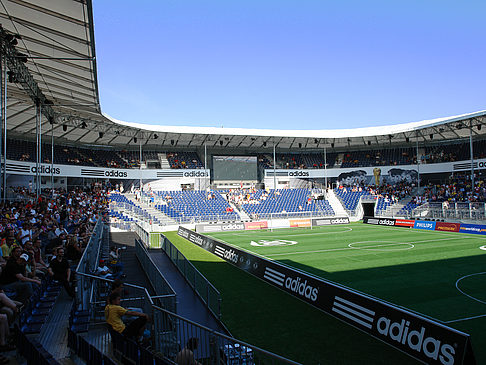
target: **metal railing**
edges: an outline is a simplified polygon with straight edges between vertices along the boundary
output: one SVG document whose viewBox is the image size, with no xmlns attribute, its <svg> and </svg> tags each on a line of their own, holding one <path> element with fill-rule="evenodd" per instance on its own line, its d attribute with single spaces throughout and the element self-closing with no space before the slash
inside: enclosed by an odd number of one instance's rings
<svg viewBox="0 0 486 365">
<path fill-rule="evenodd" d="M 209 310 L 219 319 L 221 319 L 221 297 L 220 293 L 194 266 L 170 241 L 170 240 L 162 234 L 160 239 L 162 243 L 161 248 L 178 269 L 192 288 L 206 305 Z"/>
<path fill-rule="evenodd" d="M 164 344 L 159 347 L 162 354 L 167 358 L 174 360 L 179 349 L 185 346 L 189 339 L 194 338 L 198 339 L 198 346 L 194 353 L 197 361 L 207 364 L 243 364 L 298 364 L 298 363 L 260 348 L 218 332 L 163 309 L 155 306 L 153 311 L 154 315 L 154 327 L 158 329 L 154 337 Z"/>
<path fill-rule="evenodd" d="M 122 300 L 122 306 L 134 310 L 140 310 L 149 315 L 150 319 L 145 328 L 150 331 L 150 339 L 154 352 L 173 362 L 179 351 L 185 346 L 189 339 L 198 338 L 198 346 L 194 353 L 197 360 L 205 364 L 212 364 L 216 365 L 225 364 L 231 365 L 242 364 L 300 364 L 283 357 L 216 331 L 185 318 L 154 304 L 154 297 L 150 296 L 146 288 L 127 283 L 123 284 L 130 290 L 130 296 Z M 92 328 L 105 323 L 104 314 L 104 308 L 106 304 L 106 293 L 109 289 L 112 281 L 88 274 L 80 273 L 79 275 L 91 283 L 92 290 L 89 296 L 91 319 L 90 323 Z M 91 338 L 90 342 L 95 343 L 97 348 L 106 355 L 112 355 L 109 353 L 111 338 L 107 329 L 97 332 L 97 338 Z M 138 359 L 132 359 L 136 364 Z"/>
<path fill-rule="evenodd" d="M 146 250 L 145 246 L 138 238 L 135 242 L 135 249 L 136 255 L 140 263 L 157 295 L 159 296 L 156 301 L 158 305 L 171 311 L 176 313 L 176 293 L 157 267 Z"/>
<path fill-rule="evenodd" d="M 76 273 L 92 273 L 96 268 L 99 258 L 100 251 L 103 233 L 103 229 L 104 225 L 101 218 L 99 218 L 92 233 L 90 238 L 76 269 Z M 76 301 L 81 305 L 83 309 L 87 309 L 88 305 L 88 296 L 86 295 L 90 288 L 89 284 L 83 276 L 77 277 L 76 288 Z"/>
<path fill-rule="evenodd" d="M 454 203 L 444 202 L 446 203 L 436 202 L 428 202 L 416 208 L 411 212 L 410 216 L 417 218 L 445 219 L 452 220 L 482 220 L 486 219 L 486 203 L 481 203 L 477 202 L 467 203 L 460 202 Z"/>
</svg>

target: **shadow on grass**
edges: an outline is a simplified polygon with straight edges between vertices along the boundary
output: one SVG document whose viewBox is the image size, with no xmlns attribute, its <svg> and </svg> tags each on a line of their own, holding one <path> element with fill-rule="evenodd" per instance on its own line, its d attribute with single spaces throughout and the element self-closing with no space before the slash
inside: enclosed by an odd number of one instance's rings
<svg viewBox="0 0 486 365">
<path fill-rule="evenodd" d="M 360 364 L 364 363 L 383 364 L 413 364 L 415 360 L 369 336 L 248 274 L 175 235 L 167 234 L 169 238 L 220 291 L 223 299 L 222 308 L 223 320 L 236 337 L 294 360 L 308 364 L 326 363 L 339 364 Z M 331 273 L 289 260 L 279 260 L 284 264 L 326 279 L 338 282 L 361 291 L 443 320 L 462 318 L 470 315 L 486 313 L 486 306 L 475 302 L 460 294 L 454 286 L 459 277 L 474 272 L 484 271 L 484 259 L 481 255 L 460 258 L 338 272 Z M 483 334 L 486 318 L 475 321 L 455 322 L 453 327 L 471 334 L 478 364 L 486 360 L 486 345 Z"/>
</svg>

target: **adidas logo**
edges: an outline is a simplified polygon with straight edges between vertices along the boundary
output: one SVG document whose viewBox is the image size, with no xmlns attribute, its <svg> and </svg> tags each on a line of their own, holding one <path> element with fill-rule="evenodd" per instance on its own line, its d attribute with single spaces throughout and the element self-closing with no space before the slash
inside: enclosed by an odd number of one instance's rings
<svg viewBox="0 0 486 365">
<path fill-rule="evenodd" d="M 288 277 L 284 274 L 276 270 L 266 267 L 263 278 L 281 287 L 284 287 L 297 294 L 313 301 L 317 301 L 318 292 L 318 288 L 315 288 L 307 284 L 307 280 L 302 281 L 301 277 L 294 278 Z"/>
<path fill-rule="evenodd" d="M 238 262 L 238 254 L 236 254 L 234 250 L 228 249 L 228 250 L 220 246 L 216 245 L 215 250 L 215 254 L 222 258 L 235 264 Z"/>
<path fill-rule="evenodd" d="M 412 350 L 423 353 L 426 356 L 431 359 L 438 360 L 445 365 L 451 365 L 455 363 L 455 350 L 453 346 L 442 342 L 440 340 L 433 337 L 426 337 L 426 329 L 422 326 L 420 330 L 410 330 L 410 322 L 403 319 L 399 322 L 391 322 L 391 320 L 385 317 L 380 317 L 376 324 L 378 333 L 404 345 L 406 345 Z"/>
</svg>

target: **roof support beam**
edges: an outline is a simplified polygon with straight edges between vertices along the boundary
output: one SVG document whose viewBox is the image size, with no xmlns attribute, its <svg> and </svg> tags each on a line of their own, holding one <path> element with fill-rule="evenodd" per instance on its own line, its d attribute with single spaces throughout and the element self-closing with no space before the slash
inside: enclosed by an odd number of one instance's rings
<svg viewBox="0 0 486 365">
<path fill-rule="evenodd" d="M 1 53 L 5 54 L 7 59 L 7 65 L 10 70 L 15 73 L 17 79 L 34 103 L 34 104 L 43 106 L 41 107 L 42 113 L 48 118 L 54 118 L 55 114 L 50 105 L 51 103 L 44 95 L 27 68 L 18 57 L 18 53 L 14 46 L 11 45 L 7 40 L 7 33 L 0 25 L 0 33 Z"/>
</svg>

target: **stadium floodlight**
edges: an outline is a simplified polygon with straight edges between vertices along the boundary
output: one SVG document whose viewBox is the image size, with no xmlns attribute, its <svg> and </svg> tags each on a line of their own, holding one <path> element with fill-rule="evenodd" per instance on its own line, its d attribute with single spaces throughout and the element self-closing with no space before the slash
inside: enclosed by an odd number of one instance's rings
<svg viewBox="0 0 486 365">
<path fill-rule="evenodd" d="M 220 142 L 220 146 L 222 146 L 224 142 L 223 141 L 223 140 L 218 141 Z"/>
<path fill-rule="evenodd" d="M 104 134 L 103 132 L 99 132 L 99 137 L 100 139 L 103 138 Z"/>
<path fill-rule="evenodd" d="M 158 139 L 158 135 L 156 134 L 154 134 L 153 137 L 154 140 Z"/>
<path fill-rule="evenodd" d="M 478 131 L 481 130 L 482 125 L 480 123 L 479 125 L 478 123 L 477 128 Z"/>
<path fill-rule="evenodd" d="M 433 134 L 431 132 L 430 137 L 431 141 L 433 138 Z"/>
<path fill-rule="evenodd" d="M 175 141 L 173 139 L 170 141 L 171 145 L 174 145 Z"/>
<path fill-rule="evenodd" d="M 368 140 L 367 143 L 369 147 L 371 144 L 371 140 Z"/>
<path fill-rule="evenodd" d="M 406 137 L 406 141 L 408 144 L 410 140 L 409 137 Z"/>
<path fill-rule="evenodd" d="M 314 139 L 314 143 L 317 144 L 319 143 L 318 139 Z"/>
<path fill-rule="evenodd" d="M 81 129 L 83 129 L 87 128 L 87 123 L 83 121 L 81 125 Z"/>
<path fill-rule="evenodd" d="M 331 144 L 331 148 L 334 148 L 334 145 L 336 144 L 332 143 Z"/>
<path fill-rule="evenodd" d="M 134 137 L 133 139 L 134 143 L 137 143 L 137 137 Z"/>
<path fill-rule="evenodd" d="M 263 147 L 266 147 L 267 146 L 267 142 L 265 140 L 263 143 Z"/>
<path fill-rule="evenodd" d="M 68 126 L 64 124 L 62 127 L 63 131 L 66 132 L 68 127 Z"/>
</svg>

